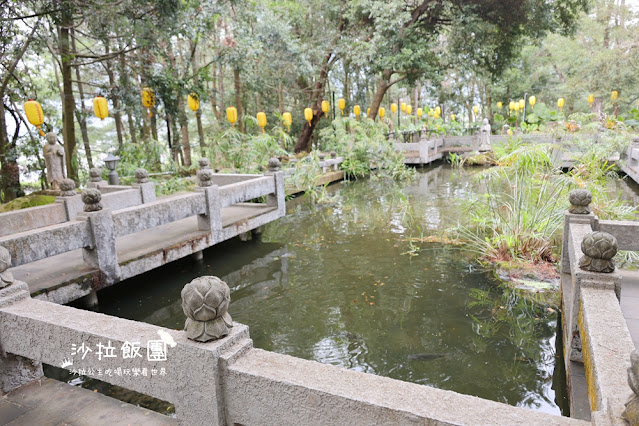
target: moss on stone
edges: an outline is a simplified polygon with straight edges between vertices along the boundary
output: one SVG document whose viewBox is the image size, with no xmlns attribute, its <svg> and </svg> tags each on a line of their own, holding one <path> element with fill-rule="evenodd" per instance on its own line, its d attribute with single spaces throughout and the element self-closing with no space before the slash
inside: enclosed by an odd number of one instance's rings
<svg viewBox="0 0 639 426">
<path fill-rule="evenodd" d="M 5 204 L 0 205 L 0 213 L 18 210 L 33 207 L 45 205 L 54 203 L 56 198 L 55 196 L 44 195 L 40 194 L 31 194 L 26 196 L 17 198 Z"/>
</svg>

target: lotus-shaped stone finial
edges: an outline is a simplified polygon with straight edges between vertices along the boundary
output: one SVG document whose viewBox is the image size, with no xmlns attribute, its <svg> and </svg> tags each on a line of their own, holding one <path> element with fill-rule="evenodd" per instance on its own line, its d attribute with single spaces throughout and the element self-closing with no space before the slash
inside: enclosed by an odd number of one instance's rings
<svg viewBox="0 0 639 426">
<path fill-rule="evenodd" d="M 232 326 L 232 320 L 228 312 L 228 308 L 230 304 L 230 290 L 227 284 L 215 276 L 203 276 L 193 280 L 184 287 L 181 293 L 183 310 L 187 318 L 185 325 L 186 334 L 189 339 L 204 342 L 215 340 L 228 335 Z"/>
</svg>

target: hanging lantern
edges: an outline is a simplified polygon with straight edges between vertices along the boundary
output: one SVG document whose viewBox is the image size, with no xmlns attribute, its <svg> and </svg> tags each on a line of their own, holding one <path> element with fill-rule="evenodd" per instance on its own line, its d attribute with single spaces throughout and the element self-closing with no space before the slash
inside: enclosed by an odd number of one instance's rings
<svg viewBox="0 0 639 426">
<path fill-rule="evenodd" d="M 508 136 L 512 136 L 513 135 L 513 131 L 509 128 L 507 131 Z"/>
<path fill-rule="evenodd" d="M 416 112 L 417 115 L 420 120 L 423 114 L 423 110 L 422 108 L 418 108 Z"/>
<path fill-rule="evenodd" d="M 107 101 L 104 97 L 100 96 L 96 96 L 93 100 L 94 112 L 95 116 L 102 120 L 109 116 L 108 106 Z"/>
<path fill-rule="evenodd" d="M 529 97 L 529 103 L 534 110 L 534 106 L 536 103 L 536 97 L 534 95 Z"/>
<path fill-rule="evenodd" d="M 453 122 L 454 120 L 455 122 L 456 118 L 455 114 L 451 114 L 450 117 Z"/>
<path fill-rule="evenodd" d="M 383 119 L 385 115 L 385 108 L 383 107 L 379 107 L 378 112 L 378 116 L 379 114 L 380 119 Z"/>
<path fill-rule="evenodd" d="M 396 113 L 397 111 L 397 104 L 395 103 L 391 103 L 390 108 L 392 113 Z"/>
<path fill-rule="evenodd" d="M 509 110 L 512 112 L 515 108 L 515 103 L 514 101 L 510 101 L 509 104 Z"/>
<path fill-rule="evenodd" d="M 310 128 L 313 117 L 313 111 L 310 107 L 306 107 L 308 108 L 305 108 L 304 113 L 305 120 L 308 122 Z"/>
<path fill-rule="evenodd" d="M 338 107 L 340 110 L 342 115 L 344 114 L 344 110 L 346 105 L 345 100 L 342 98 L 341 97 L 338 101 Z"/>
<path fill-rule="evenodd" d="M 519 104 L 519 109 L 523 110 L 525 107 L 525 101 L 524 99 L 520 99 Z"/>
<path fill-rule="evenodd" d="M 200 107 L 199 96 L 196 92 L 192 92 L 187 96 L 187 100 L 189 108 L 194 112 L 196 112 L 199 108 Z"/>
<path fill-rule="evenodd" d="M 142 101 L 143 105 L 149 112 L 149 118 L 153 115 L 151 110 L 154 106 L 155 102 L 155 97 L 153 89 L 149 88 L 150 87 L 145 87 L 141 92 Z"/>
<path fill-rule="evenodd" d="M 440 106 L 437 106 L 435 109 L 435 114 L 439 115 L 441 114 L 441 110 Z"/>
<path fill-rule="evenodd" d="M 473 107 L 473 111 L 475 115 L 478 114 L 479 110 L 479 106 L 478 105 L 474 105 Z"/>
<path fill-rule="evenodd" d="M 330 109 L 330 105 L 328 101 L 324 100 L 323 100 L 321 104 L 321 108 L 324 114 L 327 115 Z"/>
<path fill-rule="evenodd" d="M 43 111 L 40 104 L 36 100 L 30 99 L 25 103 L 24 108 L 28 121 L 37 128 L 41 136 L 45 136 L 44 132 L 42 131 L 41 126 L 44 122 L 44 116 Z"/>
<path fill-rule="evenodd" d="M 500 100 L 498 103 L 497 101 L 497 107 L 501 112 L 502 107 L 503 109 L 503 104 Z"/>
<path fill-rule="evenodd" d="M 563 107 L 565 103 L 565 102 L 564 98 L 559 98 L 557 102 L 557 105 L 559 109 L 563 108 Z"/>
<path fill-rule="evenodd" d="M 359 119 L 359 116 L 361 112 L 361 109 L 359 105 L 355 105 L 353 108 L 353 112 L 357 119 Z"/>
<path fill-rule="evenodd" d="M 614 102 L 618 97 L 618 91 L 614 90 L 616 91 L 612 91 L 610 99 Z"/>
<path fill-rule="evenodd" d="M 591 107 L 592 107 L 592 103 L 593 104 L 595 99 L 593 94 L 589 94 L 587 100 Z"/>
<path fill-rule="evenodd" d="M 519 111 L 520 107 L 520 103 L 518 102 L 514 102 L 514 110 L 516 114 Z"/>
<path fill-rule="evenodd" d="M 412 107 L 411 105 L 407 105 L 406 108 L 406 113 L 407 115 L 411 115 L 412 113 Z"/>
<path fill-rule="evenodd" d="M 407 106 L 406 103 L 402 102 L 401 101 L 400 106 L 401 111 L 405 113 L 406 111 Z"/>
<path fill-rule="evenodd" d="M 267 118 L 265 113 L 263 112 L 258 112 L 256 118 L 257 116 L 257 123 L 260 128 L 261 128 L 262 132 L 263 134 L 265 130 L 264 129 L 267 123 Z"/>
<path fill-rule="evenodd" d="M 235 124 L 237 121 L 237 109 L 234 107 L 231 106 L 227 108 L 227 119 L 232 125 L 234 129 Z"/>
<path fill-rule="evenodd" d="M 440 113 L 438 113 L 435 109 L 434 115 L 433 113 L 433 118 L 438 119 L 440 118 Z"/>
<path fill-rule="evenodd" d="M 286 126 L 288 131 L 290 131 L 290 128 L 292 124 L 292 116 L 290 112 L 284 112 L 282 115 L 282 117 L 283 121 Z"/>
</svg>

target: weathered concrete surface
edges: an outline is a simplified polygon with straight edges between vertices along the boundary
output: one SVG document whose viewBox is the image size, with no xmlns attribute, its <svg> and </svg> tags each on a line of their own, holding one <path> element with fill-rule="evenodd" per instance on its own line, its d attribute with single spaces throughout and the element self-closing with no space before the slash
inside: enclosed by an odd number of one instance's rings
<svg viewBox="0 0 639 426">
<path fill-rule="evenodd" d="M 106 208 L 97 212 L 83 213 L 79 215 L 79 219 L 88 221 L 91 232 L 91 245 L 82 249 L 82 253 L 84 262 L 88 267 L 98 269 L 100 273 L 101 282 L 107 285 L 109 285 L 119 281 L 121 275 L 116 250 L 116 235 L 114 231 L 114 222 L 112 212 Z"/>
<path fill-rule="evenodd" d="M 0 424 L 10 426 L 36 425 L 41 426 L 75 425 L 79 426 L 120 425 L 176 425 L 178 420 L 143 408 L 128 404 L 89 390 L 56 381 L 52 379 L 44 378 L 23 387 L 9 394 L 0 400 Z"/>
<path fill-rule="evenodd" d="M 181 423 L 191 425 L 224 424 L 223 396 L 221 390 L 220 371 L 217 361 L 223 353 L 243 351 L 252 344 L 248 336 L 248 327 L 235 323 L 227 338 L 207 343 L 199 343 L 188 340 L 184 332 L 167 329 L 151 325 L 31 299 L 26 299 L 0 309 L 0 337 L 6 352 L 58 366 L 65 360 L 71 360 L 74 364 L 66 368 L 84 369 L 87 376 L 173 403 Z M 96 351 L 98 344 L 107 345 L 109 341 L 118 351 L 126 343 L 139 342 L 140 357 L 125 358 L 121 356 L 97 358 L 95 352 L 70 356 L 72 345 L 83 343 Z M 149 361 L 148 342 L 160 340 L 159 330 L 177 344 L 173 347 L 167 345 L 165 361 Z M 98 371 L 125 369 L 165 369 L 165 375 L 99 375 Z"/>
<path fill-rule="evenodd" d="M 473 424 L 513 425 L 517 424 L 536 425 L 589 424 L 573 419 L 546 414 L 430 387 L 363 373 L 256 349 L 252 349 L 233 364 L 226 367 L 223 380 L 228 424 L 260 424 L 279 425 L 294 424 L 387 425 L 410 424 L 446 424 L 450 425 Z"/>
<path fill-rule="evenodd" d="M 227 207 L 240 202 L 255 199 L 275 192 L 275 181 L 272 176 L 261 177 L 226 185 L 219 188 L 220 198 L 220 203 L 221 207 Z"/>
<path fill-rule="evenodd" d="M 618 272 L 622 275 L 622 285 L 620 306 L 633 342 L 636 348 L 639 348 L 639 271 L 628 271 L 622 270 Z"/>
<path fill-rule="evenodd" d="M 60 223 L 67 221 L 67 217 L 64 204 L 58 203 L 35 207 L 4 213 L 0 213 L 0 237 Z"/>
</svg>

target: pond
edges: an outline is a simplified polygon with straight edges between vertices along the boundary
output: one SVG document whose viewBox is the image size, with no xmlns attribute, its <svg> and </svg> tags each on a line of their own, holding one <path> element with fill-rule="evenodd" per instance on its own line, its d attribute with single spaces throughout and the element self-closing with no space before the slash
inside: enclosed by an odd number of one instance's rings
<svg viewBox="0 0 639 426">
<path fill-rule="evenodd" d="M 255 347 L 319 362 L 449 390 L 555 414 L 566 413 L 565 378 L 555 346 L 558 312 L 502 285 L 490 270 L 482 270 L 458 246 L 437 242 L 437 236 L 464 215 L 461 203 L 478 190 L 472 176 L 475 172 L 440 166 L 420 169 L 417 178 L 409 184 L 373 179 L 336 184 L 319 193 L 319 202 L 311 206 L 307 196 L 289 200 L 287 216 L 265 227 L 260 239 L 244 242 L 233 240 L 207 250 L 202 262 L 185 259 L 100 292 L 100 312 L 181 330 L 185 319 L 180 303 L 180 291 L 185 284 L 199 275 L 217 275 L 230 285 L 232 320 L 248 325 Z"/>
</svg>

